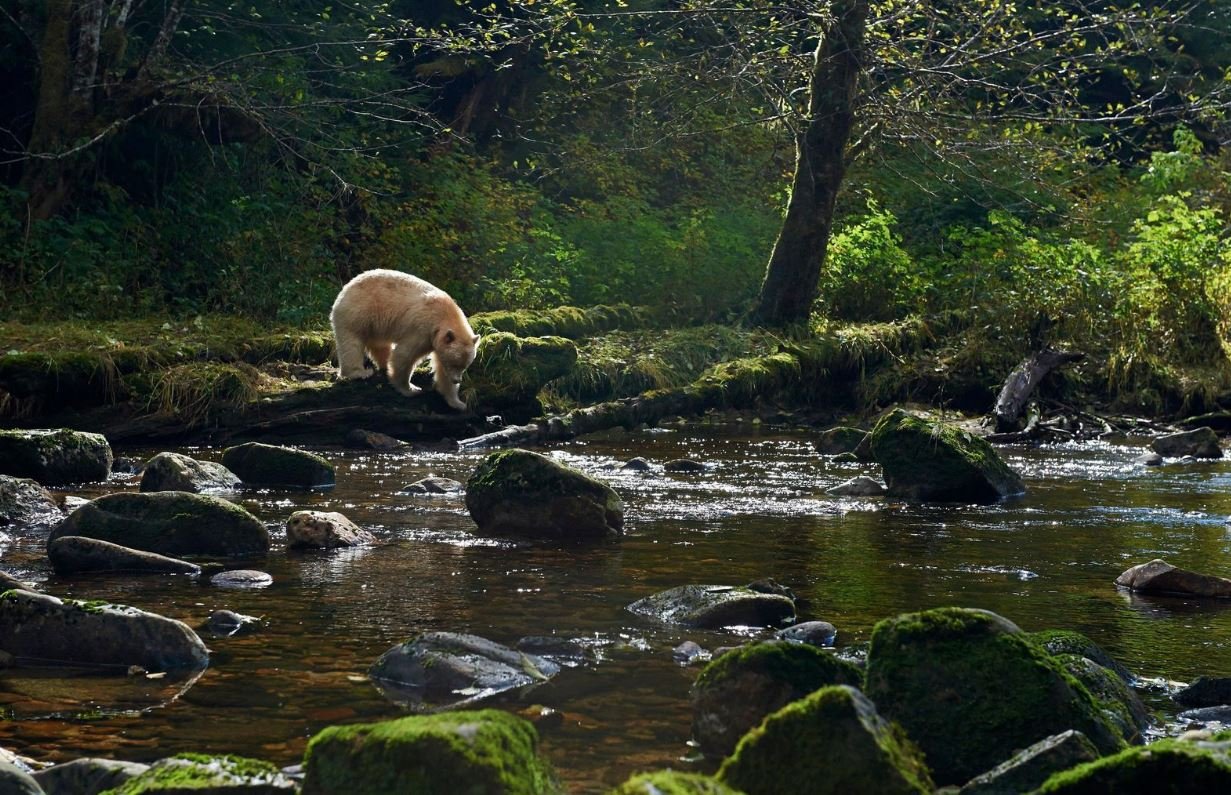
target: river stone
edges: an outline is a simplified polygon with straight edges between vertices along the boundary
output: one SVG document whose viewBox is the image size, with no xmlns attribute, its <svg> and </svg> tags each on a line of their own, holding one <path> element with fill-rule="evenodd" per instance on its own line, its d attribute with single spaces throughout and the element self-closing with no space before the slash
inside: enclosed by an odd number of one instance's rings
<svg viewBox="0 0 1231 795">
<path fill-rule="evenodd" d="M 125 672 L 132 664 L 154 672 L 171 670 L 204 668 L 208 663 L 208 650 L 198 636 L 182 622 L 127 606 L 59 599 L 48 595 L 14 590 L 0 595 L 0 648 L 17 658 L 38 665 L 57 664 L 112 667 Z"/>
<path fill-rule="evenodd" d="M 202 624 L 201 628 L 218 637 L 228 637 L 238 634 L 247 627 L 258 625 L 260 618 L 237 613 L 229 610 L 221 609 L 213 612 Z"/>
<path fill-rule="evenodd" d="M 1156 467 L 1164 464 L 1164 457 L 1155 452 L 1149 451 L 1139 455 L 1134 459 L 1134 463 L 1149 467 Z"/>
<path fill-rule="evenodd" d="M 1189 708 L 1207 707 L 1231 704 L 1231 677 L 1217 677 L 1201 676 L 1174 694 L 1173 699 L 1182 706 Z"/>
<path fill-rule="evenodd" d="M 486 793 L 493 795 L 550 795 L 561 791 L 548 765 L 537 755 L 538 735 L 533 725 L 521 718 L 501 710 L 480 710 L 412 716 L 390 721 L 328 727 L 310 739 L 304 758 L 304 795 L 336 795 L 340 793 Z"/>
<path fill-rule="evenodd" d="M 236 474 L 246 485 L 314 489 L 335 486 L 335 466 L 324 458 L 312 453 L 292 448 L 252 442 L 225 449 L 221 463 Z"/>
<path fill-rule="evenodd" d="M 795 606 L 793 600 L 784 595 L 758 592 L 746 587 L 715 585 L 684 585 L 657 593 L 630 604 L 627 608 L 631 612 L 667 623 L 696 628 L 720 628 L 730 626 L 753 626 L 768 627 L 779 626 L 794 620 Z"/>
<path fill-rule="evenodd" d="M 1223 457 L 1217 434 L 1210 427 L 1199 427 L 1192 430 L 1158 436 L 1151 441 L 1151 448 L 1160 455 L 1170 458 L 1188 457 L 1214 459 Z"/>
<path fill-rule="evenodd" d="M 774 636 L 779 639 L 819 647 L 832 647 L 836 640 L 837 630 L 833 624 L 823 621 L 806 621 L 778 630 Z"/>
<path fill-rule="evenodd" d="M 746 734 L 731 757 L 724 761 L 716 777 L 731 787 L 751 795 L 848 795 L 852 793 L 878 793 L 882 795 L 902 795 L 931 792 L 933 788 L 923 757 L 898 728 L 882 718 L 871 701 L 853 687 L 839 685 L 822 688 L 768 716 L 763 723 Z"/>
<path fill-rule="evenodd" d="M 1159 558 L 1146 563 L 1135 566 L 1125 571 L 1115 580 L 1115 584 L 1138 592 L 1183 596 L 1192 596 L 1214 598 L 1231 598 L 1231 579 L 1202 574 L 1172 566 Z"/>
<path fill-rule="evenodd" d="M 1076 655 L 1084 657 L 1112 671 L 1126 683 L 1131 684 L 1137 679 L 1129 670 L 1093 641 L 1081 633 L 1070 630 L 1046 630 L 1027 634 L 1029 639 L 1054 656 L 1061 655 Z"/>
<path fill-rule="evenodd" d="M 60 509 L 52 495 L 34 479 L 13 477 L 6 475 L 0 475 L 0 528 L 25 527 L 46 527 L 56 524 L 64 518 L 64 514 Z"/>
<path fill-rule="evenodd" d="M 61 536 L 49 542 L 47 550 L 50 561 L 57 574 L 69 574 L 85 572 L 114 572 L 164 574 L 168 573 L 196 575 L 200 573 L 200 567 L 192 563 L 146 551 L 136 550 L 106 541 L 80 536 Z"/>
<path fill-rule="evenodd" d="M 1124 739 L 1101 711 L 1094 697 L 1052 657 L 1027 638 L 1015 624 L 989 611 L 959 608 L 940 608 L 883 620 L 873 630 L 866 666 L 866 691 L 887 718 L 898 721 L 926 755 L 938 785 L 961 784 L 1009 757 L 1014 751 L 1069 729 L 1081 730 L 1104 753 L 1115 752 L 1124 746 Z"/>
<path fill-rule="evenodd" d="M 1231 725 L 1231 704 L 1214 706 L 1191 709 L 1180 712 L 1177 718 L 1182 723 L 1214 723 L 1224 725 Z"/>
<path fill-rule="evenodd" d="M 558 673 L 561 667 L 548 659 L 516 650 L 474 635 L 446 632 L 429 632 L 389 649 L 374 663 L 369 672 L 371 677 L 411 690 L 412 695 L 428 702 L 449 702 L 476 696 L 484 697 L 546 680 Z"/>
<path fill-rule="evenodd" d="M 223 571 L 213 575 L 210 579 L 210 583 L 216 587 L 244 589 L 257 589 L 267 587 L 273 583 L 273 577 L 264 571 L 244 569 L 236 569 Z"/>
<path fill-rule="evenodd" d="M 0 473 L 22 478 L 31 478 L 46 486 L 56 486 L 74 483 L 104 481 L 110 474 L 113 456 L 110 446 L 103 435 L 66 429 L 44 430 L 0 430 Z"/>
<path fill-rule="evenodd" d="M 214 496 L 179 492 L 153 492 L 149 493 L 117 493 L 101 497 L 74 511 L 51 534 L 49 541 L 64 536 L 87 536 L 133 548 L 171 556 L 190 555 L 230 556 L 268 552 L 269 536 L 264 524 L 244 508 Z"/>
<path fill-rule="evenodd" d="M 688 666 L 698 662 L 704 662 L 709 660 L 713 657 L 710 652 L 695 642 L 687 639 L 672 649 L 672 659 L 679 664 L 684 666 Z"/>
<path fill-rule="evenodd" d="M 141 795 L 157 793 L 161 795 L 282 795 L 299 792 L 298 784 L 270 763 L 260 760 L 230 755 L 220 756 L 191 753 L 185 753 L 157 761 L 107 795 Z"/>
<path fill-rule="evenodd" d="M 286 526 L 288 544 L 295 548 L 311 547 L 318 548 L 331 548 L 348 547 L 375 543 L 376 539 L 374 535 L 359 527 L 341 513 L 310 510 L 296 511 L 287 519 Z"/>
<path fill-rule="evenodd" d="M 14 588 L 24 590 L 36 590 L 33 586 L 5 572 L 0 571 L 0 592 L 10 590 Z"/>
<path fill-rule="evenodd" d="M 398 494 L 445 494 L 460 493 L 464 491 L 465 487 L 461 482 L 449 478 L 439 477 L 427 477 L 410 484 L 401 490 Z"/>
<path fill-rule="evenodd" d="M 979 775 L 961 788 L 961 795 L 1012 795 L 1034 791 L 1053 774 L 1099 758 L 1098 751 L 1085 735 L 1078 731 L 1069 730 L 1062 733 L 1048 737 L 1017 753 L 1011 758 L 991 770 Z"/>
<path fill-rule="evenodd" d="M 707 468 L 705 464 L 691 459 L 682 458 L 668 461 L 663 465 L 663 471 L 677 473 L 697 473 L 705 471 Z"/>
<path fill-rule="evenodd" d="M 242 482 L 235 474 L 220 463 L 196 460 L 188 456 L 172 452 L 162 452 L 151 458 L 144 468 L 140 485 L 140 492 L 177 491 L 191 492 L 232 491 L 242 488 Z"/>
<path fill-rule="evenodd" d="M 651 465 L 644 457 L 634 457 L 619 467 L 621 470 L 632 471 L 648 471 L 652 469 Z"/>
<path fill-rule="evenodd" d="M 353 448 L 383 451 L 402 449 L 407 446 L 404 442 L 387 434 L 361 429 L 353 429 L 346 434 L 344 441 L 348 446 Z"/>
<path fill-rule="evenodd" d="M 1103 714 L 1115 727 L 1118 733 L 1130 743 L 1143 742 L 1143 732 L 1155 723 L 1153 716 L 1136 692 L 1112 671 L 1083 656 L 1071 654 L 1055 655 L 1056 660 L 1091 693 Z"/>
<path fill-rule="evenodd" d="M 978 503 L 993 502 L 1002 497 L 1023 493 L 1025 486 L 1019 475 L 1009 467 L 987 441 L 949 424 L 919 418 L 896 408 L 881 418 L 871 433 L 871 451 L 882 468 L 887 486 L 887 496 L 906 500 Z"/>
<path fill-rule="evenodd" d="M 779 641 L 755 643 L 735 649 L 710 662 L 701 672 L 691 690 L 693 736 L 705 754 L 718 757 L 729 755 L 744 734 L 762 722 L 766 716 L 822 687 L 830 685 L 859 685 L 862 681 L 862 672 L 853 665 L 813 646 Z"/>
<path fill-rule="evenodd" d="M 0 793 L 7 795 L 44 795 L 44 791 L 30 773 L 8 762 L 0 761 Z"/>
<path fill-rule="evenodd" d="M 731 788 L 714 778 L 700 774 L 667 770 L 635 775 L 611 791 L 606 795 L 743 795 L 739 791 Z"/>
<path fill-rule="evenodd" d="M 859 497 L 874 496 L 883 496 L 886 492 L 886 488 L 875 479 L 864 475 L 860 475 L 831 488 L 826 491 L 827 494 L 838 496 L 855 496 Z"/>
<path fill-rule="evenodd" d="M 623 525 L 623 502 L 608 485 L 540 454 L 518 449 L 495 452 L 481 462 L 467 483 L 465 501 L 468 511 L 482 532 L 498 535 L 515 535 L 545 537 L 563 540 L 599 539 L 621 535 Z"/>
<path fill-rule="evenodd" d="M 66 763 L 58 764 L 34 773 L 33 777 L 47 795 L 94 795 L 119 787 L 129 780 L 149 769 L 149 765 L 103 758 L 79 758 Z"/>
<path fill-rule="evenodd" d="M 1035 792 L 1039 795 L 1083 795 L 1087 793 L 1213 793 L 1231 791 L 1231 762 L 1223 744 L 1163 739 L 1145 746 L 1133 747 L 1111 756 L 1107 756 L 1052 775 Z"/>
<path fill-rule="evenodd" d="M 823 455 L 836 455 L 844 453 L 854 453 L 859 446 L 869 434 L 868 431 L 857 428 L 845 426 L 838 426 L 822 432 L 815 443 L 817 451 Z"/>
</svg>

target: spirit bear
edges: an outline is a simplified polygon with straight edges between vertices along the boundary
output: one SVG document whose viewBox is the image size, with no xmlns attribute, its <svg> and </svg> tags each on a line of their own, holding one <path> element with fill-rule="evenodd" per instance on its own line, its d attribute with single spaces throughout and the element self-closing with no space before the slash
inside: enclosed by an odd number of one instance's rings
<svg viewBox="0 0 1231 795">
<path fill-rule="evenodd" d="M 364 364 L 365 349 L 378 370 L 386 370 L 393 386 L 404 395 L 413 396 L 423 391 L 409 382 L 418 364 L 430 354 L 432 361 L 434 387 L 454 409 L 465 410 L 466 404 L 459 399 L 458 390 L 462 374 L 475 358 L 479 335 L 475 334 L 462 311 L 448 294 L 424 280 L 397 270 L 375 269 L 360 274 L 345 285 L 334 302 L 330 317 L 337 348 L 340 376 L 344 379 L 368 378 L 376 372 Z"/>
</svg>

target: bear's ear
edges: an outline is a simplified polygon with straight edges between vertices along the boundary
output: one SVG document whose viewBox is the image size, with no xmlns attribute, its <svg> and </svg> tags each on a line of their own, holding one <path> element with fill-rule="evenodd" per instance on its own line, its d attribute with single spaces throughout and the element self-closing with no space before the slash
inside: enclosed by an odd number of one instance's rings
<svg viewBox="0 0 1231 795">
<path fill-rule="evenodd" d="M 444 344 L 449 344 L 453 343 L 456 338 L 455 333 L 451 329 L 445 331 L 444 336 Z"/>
<path fill-rule="evenodd" d="M 477 345 L 480 340 L 480 335 L 476 334 L 475 334 L 472 339 L 472 343 L 476 345 Z"/>
</svg>

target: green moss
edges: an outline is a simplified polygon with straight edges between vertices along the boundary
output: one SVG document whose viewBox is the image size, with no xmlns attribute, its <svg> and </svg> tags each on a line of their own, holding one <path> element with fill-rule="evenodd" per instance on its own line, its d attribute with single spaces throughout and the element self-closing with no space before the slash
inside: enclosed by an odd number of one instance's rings
<svg viewBox="0 0 1231 795">
<path fill-rule="evenodd" d="M 496 709 L 408 717 L 380 723 L 328 727 L 311 739 L 305 754 L 304 795 L 347 792 L 356 795 L 381 795 L 392 792 L 449 792 L 500 795 L 535 795 L 559 791 L 548 765 L 537 756 L 537 733 L 531 723 Z"/>
<path fill-rule="evenodd" d="M 699 774 L 666 770 L 635 775 L 616 788 L 610 791 L 609 795 L 739 795 L 738 791 L 711 777 Z"/>
<path fill-rule="evenodd" d="M 1070 630 L 1046 630 L 1038 632 L 1029 633 L 1028 637 L 1051 655 L 1073 654 L 1081 656 L 1115 672 L 1126 681 L 1131 681 L 1133 677 L 1128 670 L 1103 649 L 1082 633 Z"/>
<path fill-rule="evenodd" d="M 160 370 L 153 377 L 147 407 L 179 418 L 188 426 L 199 425 L 222 412 L 244 412 L 259 398 L 262 374 L 250 365 L 210 362 L 194 362 Z"/>
<path fill-rule="evenodd" d="M 221 464 L 231 471 L 247 485 L 301 488 L 317 488 L 334 486 L 336 477 L 334 464 L 317 454 L 292 448 L 258 443 L 248 443 L 224 449 Z"/>
<path fill-rule="evenodd" d="M 1141 742 L 1142 738 L 1140 732 L 1152 722 L 1151 715 L 1142 701 L 1115 673 L 1084 656 L 1073 654 L 1053 655 L 1058 662 L 1091 693 L 1103 714 L 1116 728 L 1119 734 L 1131 743 Z"/>
<path fill-rule="evenodd" d="M 157 792 L 190 792 L 196 790 L 259 792 L 264 793 L 293 792 L 293 784 L 283 776 L 277 767 L 265 761 L 230 755 L 214 756 L 192 753 L 184 753 L 156 763 L 143 773 L 127 781 L 119 787 L 107 791 L 102 795 L 139 795 Z"/>
<path fill-rule="evenodd" d="M 543 337 L 521 338 L 505 331 L 486 335 L 480 342 L 475 361 L 467 371 L 465 378 L 467 400 L 473 395 L 484 405 L 500 405 L 522 403 L 533 400 L 544 385 L 571 372 L 577 358 L 577 350 L 573 342 L 562 337 Z"/>
<path fill-rule="evenodd" d="M 1147 746 L 1133 748 L 1053 775 L 1036 791 L 1042 795 L 1057 793 L 1072 795 L 1115 793 L 1150 793 L 1154 795 L 1185 795 L 1189 793 L 1213 793 L 1227 790 L 1231 785 L 1231 761 L 1223 754 L 1205 749 L 1200 743 L 1171 740 L 1161 740 Z"/>
<path fill-rule="evenodd" d="M 732 676 L 750 672 L 762 674 L 806 693 L 825 685 L 842 684 L 857 686 L 862 682 L 862 672 L 853 664 L 815 647 L 805 644 L 781 642 L 761 642 L 739 647 L 720 656 L 705 667 L 696 680 L 696 688 L 712 687 Z"/>
<path fill-rule="evenodd" d="M 618 306 L 598 306 L 585 309 L 574 307 L 563 307 L 541 310 L 514 310 L 490 312 L 477 314 L 470 318 L 471 326 L 479 333 L 509 332 L 520 337 L 547 336 L 559 336 L 574 339 L 620 328 L 636 328 L 650 324 L 650 312 L 646 309 L 622 305 Z"/>
<path fill-rule="evenodd" d="M 109 475 L 114 455 L 105 437 L 97 434 L 61 428 L 32 430 L 0 430 L 0 473 L 18 477 L 35 479 L 44 486 L 60 485 L 70 483 L 105 480 Z"/>
<path fill-rule="evenodd" d="M 334 354 L 334 342 L 331 329 L 276 333 L 258 337 L 244 344 L 241 355 L 244 361 L 254 364 L 258 364 L 271 360 L 285 361 L 306 364 L 328 364 Z"/>
</svg>

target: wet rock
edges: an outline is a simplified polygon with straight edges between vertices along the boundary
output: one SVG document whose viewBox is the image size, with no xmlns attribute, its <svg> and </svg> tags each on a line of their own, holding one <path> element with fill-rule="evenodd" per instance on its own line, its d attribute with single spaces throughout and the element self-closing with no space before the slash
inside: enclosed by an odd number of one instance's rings
<svg viewBox="0 0 1231 795">
<path fill-rule="evenodd" d="M 1225 752 L 1206 747 L 1216 744 L 1164 739 L 1145 746 L 1135 747 L 1052 775 L 1036 792 L 1042 795 L 1076 795 L 1080 793 L 1212 793 L 1231 789 L 1231 762 Z"/>
<path fill-rule="evenodd" d="M 1125 739 L 1102 712 L 1094 697 L 1052 657 L 1028 639 L 1014 623 L 986 610 L 942 608 L 885 619 L 875 626 L 867 659 L 866 692 L 887 718 L 898 721 L 925 753 L 938 784 L 961 784 L 1009 757 L 1014 751 L 1069 729 L 1081 730 L 1104 754 L 1123 748 Z"/>
<path fill-rule="evenodd" d="M 717 779 L 750 795 L 842 795 L 873 792 L 888 795 L 931 792 L 933 787 L 921 755 L 898 730 L 877 714 L 876 707 L 860 691 L 848 686 L 824 687 L 768 716 L 762 725 L 749 732 L 719 770 Z"/>
<path fill-rule="evenodd" d="M 681 643 L 672 650 L 672 657 L 674 661 L 681 665 L 686 666 L 709 660 L 711 656 L 709 652 L 694 641 L 689 640 Z"/>
<path fill-rule="evenodd" d="M 0 793 L 7 795 L 44 795 L 44 791 L 33 778 L 30 773 L 8 762 L 0 761 Z"/>
<path fill-rule="evenodd" d="M 311 489 L 328 488 L 335 485 L 335 469 L 332 463 L 320 456 L 301 450 L 252 442 L 228 448 L 223 452 L 222 463 L 239 477 L 246 485 Z"/>
<path fill-rule="evenodd" d="M 153 672 L 204 668 L 208 662 L 208 651 L 198 636 L 182 622 L 130 607 L 97 602 L 64 601 L 47 595 L 15 590 L 0 595 L 0 649 L 10 653 L 21 663 L 40 665 L 63 664 L 82 666 L 102 666 L 124 672 L 133 664 Z"/>
<path fill-rule="evenodd" d="M 589 648 L 583 643 L 575 639 L 553 636 L 527 636 L 518 640 L 516 647 L 518 651 L 547 658 L 553 661 L 572 668 L 593 656 Z"/>
<path fill-rule="evenodd" d="M 0 528 L 33 527 L 39 528 L 53 526 L 65 517 L 52 495 L 42 485 L 32 479 L 0 475 Z"/>
<path fill-rule="evenodd" d="M 1202 676 L 1174 694 L 1173 699 L 1182 706 L 1192 708 L 1206 707 L 1231 704 L 1231 677 L 1218 677 Z"/>
<path fill-rule="evenodd" d="M 411 716 L 392 721 L 329 727 L 312 737 L 304 756 L 304 795 L 334 795 L 338 793 L 488 793 L 504 795 L 548 795 L 561 792 L 547 764 L 538 757 L 538 733 L 529 722 L 501 710 L 481 710 Z"/>
<path fill-rule="evenodd" d="M 844 453 L 854 453 L 861 443 L 869 436 L 869 432 L 858 428 L 843 426 L 839 426 L 823 431 L 815 443 L 817 451 L 823 455 L 838 455 Z"/>
<path fill-rule="evenodd" d="M 663 466 L 664 471 L 675 473 L 697 473 L 705 471 L 707 468 L 705 464 L 691 459 L 681 458 L 666 462 Z"/>
<path fill-rule="evenodd" d="M 265 761 L 235 756 L 211 756 L 203 754 L 187 753 L 154 762 L 148 769 L 127 781 L 116 795 L 143 795 L 147 793 L 218 793 L 242 793 L 246 795 L 278 795 L 298 792 L 298 784 L 286 776 L 275 766 Z"/>
<path fill-rule="evenodd" d="M 443 477 L 427 477 L 408 485 L 399 492 L 399 494 L 449 494 L 462 493 L 465 489 L 465 485 L 457 480 Z"/>
<path fill-rule="evenodd" d="M 0 430 L 0 474 L 23 478 L 31 478 L 46 486 L 56 486 L 74 483 L 104 481 L 110 474 L 113 457 L 111 447 L 102 435 L 65 429 L 45 430 Z"/>
<path fill-rule="evenodd" d="M 117 493 L 101 497 L 74 511 L 51 534 L 49 541 L 65 536 L 83 536 L 100 539 L 132 548 L 172 556 L 192 555 L 221 556 L 243 555 L 268 552 L 269 536 L 264 524 L 244 508 L 217 497 L 183 492 L 153 492 L 149 493 Z"/>
<path fill-rule="evenodd" d="M 652 469 L 652 465 L 645 459 L 641 457 L 634 457 L 623 464 L 619 469 L 630 471 L 648 471 Z"/>
<path fill-rule="evenodd" d="M 249 627 L 253 627 L 259 624 L 260 618 L 237 613 L 233 611 L 223 609 L 214 611 L 203 623 L 201 628 L 218 637 L 229 637 L 240 633 Z"/>
<path fill-rule="evenodd" d="M 224 466 L 216 462 L 202 461 L 175 452 L 162 452 L 152 457 L 144 468 L 139 488 L 141 492 L 178 491 L 198 493 L 220 491 L 233 491 L 242 488 L 241 479 Z"/>
<path fill-rule="evenodd" d="M 895 409 L 881 418 L 871 434 L 871 449 L 876 461 L 882 466 L 889 497 L 911 500 L 978 503 L 993 502 L 1003 497 L 1023 493 L 1026 487 L 1021 479 L 986 441 L 954 426 L 915 417 L 900 409 Z"/>
<path fill-rule="evenodd" d="M 1164 457 L 1155 452 L 1147 452 L 1141 454 L 1134 459 L 1134 463 L 1149 467 L 1161 466 L 1164 462 Z"/>
<path fill-rule="evenodd" d="M 838 463 L 850 463 L 855 464 L 862 463 L 862 459 L 860 458 L 854 453 L 847 452 L 838 454 L 832 457 L 833 462 Z"/>
<path fill-rule="evenodd" d="M 149 769 L 149 765 L 102 758 L 80 758 L 39 771 L 32 776 L 47 795 L 97 795 L 107 790 L 118 788 L 126 782 Z"/>
<path fill-rule="evenodd" d="M 364 449 L 380 451 L 403 449 L 407 444 L 396 438 L 386 434 L 360 429 L 353 429 L 346 434 L 344 441 L 347 446 L 358 449 Z"/>
<path fill-rule="evenodd" d="M 243 589 L 257 589 L 266 587 L 274 583 L 271 575 L 263 571 L 243 569 L 229 570 L 217 573 L 210 578 L 210 583 L 217 587 Z"/>
<path fill-rule="evenodd" d="M 1175 567 L 1159 559 L 1155 559 L 1147 563 L 1135 566 L 1125 571 L 1115 580 L 1115 584 L 1137 592 L 1184 596 L 1192 596 L 1212 598 L 1231 598 L 1231 579 L 1202 574 Z"/>
<path fill-rule="evenodd" d="M 1086 636 L 1078 632 L 1069 630 L 1046 630 L 1027 634 L 1029 638 L 1052 656 L 1065 655 L 1078 655 L 1112 671 L 1125 682 L 1130 684 L 1136 679 L 1132 673 L 1103 649 Z"/>
<path fill-rule="evenodd" d="M 36 590 L 32 585 L 21 580 L 5 572 L 0 571 L 0 592 L 13 589 L 32 590 Z"/>
<path fill-rule="evenodd" d="M 623 503 L 611 488 L 597 480 L 536 453 L 515 449 L 491 454 L 481 462 L 467 483 L 465 504 L 481 532 L 498 535 L 507 534 L 569 540 L 610 538 L 621 534 L 623 525 Z"/>
<path fill-rule="evenodd" d="M 1131 744 L 1143 741 L 1142 733 L 1154 723 L 1152 715 L 1135 691 L 1110 670 L 1080 655 L 1063 654 L 1054 656 L 1078 681 L 1082 683 L 1095 699 L 1103 714 L 1115 727 L 1118 733 Z"/>
<path fill-rule="evenodd" d="M 369 672 L 373 679 L 396 685 L 410 697 L 432 703 L 448 703 L 487 696 L 547 680 L 559 672 L 560 666 L 548 659 L 518 651 L 474 635 L 444 632 L 429 632 L 389 649 L 374 663 Z"/>
<path fill-rule="evenodd" d="M 695 773 L 682 772 L 671 770 L 660 771 L 635 775 L 611 791 L 606 795 L 742 795 L 739 791 L 731 788 L 711 777 Z"/>
<path fill-rule="evenodd" d="M 827 494 L 838 496 L 855 496 L 859 497 L 876 496 L 883 496 L 886 492 L 886 488 L 879 482 L 871 477 L 860 475 L 831 488 L 826 491 Z"/>
<path fill-rule="evenodd" d="M 1177 717 L 1182 721 L 1223 724 L 1224 726 L 1231 725 L 1231 704 L 1197 708 L 1183 711 Z"/>
<path fill-rule="evenodd" d="M 766 716 L 820 688 L 830 685 L 860 685 L 863 675 L 856 667 L 812 646 L 777 641 L 757 643 L 738 648 L 712 661 L 702 670 L 691 691 L 693 737 L 705 754 L 719 757 L 729 755 L 744 734 L 761 723 Z"/>
<path fill-rule="evenodd" d="M 745 587 L 714 585 L 684 585 L 657 593 L 631 604 L 626 608 L 631 612 L 666 623 L 698 628 L 720 628 L 730 626 L 780 626 L 794 619 L 795 606 L 793 600 L 781 594 L 761 593 Z"/>
<path fill-rule="evenodd" d="M 72 495 L 64 495 L 60 502 L 60 507 L 65 515 L 69 514 L 91 501 L 89 498 Z"/>
<path fill-rule="evenodd" d="M 121 456 L 114 459 L 112 466 L 112 472 L 117 474 L 130 475 L 141 474 L 145 466 L 145 461 L 136 457 L 128 456 Z"/>
<path fill-rule="evenodd" d="M 960 791 L 964 795 L 1012 795 L 1034 791 L 1053 774 L 1099 758 L 1098 751 L 1085 735 L 1074 729 L 1046 738 L 1017 753 L 1007 761 L 969 781 Z"/>
<path fill-rule="evenodd" d="M 833 624 L 823 621 L 808 621 L 778 630 L 776 634 L 777 639 L 819 647 L 832 647 L 836 640 L 837 630 Z"/>
<path fill-rule="evenodd" d="M 1150 445 L 1152 450 L 1166 458 L 1176 458 L 1187 456 L 1198 458 L 1214 459 L 1224 457 L 1216 434 L 1210 427 L 1201 427 L 1187 431 L 1163 435 L 1153 439 Z"/>
<path fill-rule="evenodd" d="M 19 756 L 6 748 L 0 746 L 0 762 L 14 766 L 21 770 L 28 772 L 33 773 L 33 767 L 32 760 L 25 757 Z"/>
<path fill-rule="evenodd" d="M 375 543 L 377 538 L 370 532 L 359 527 L 341 513 L 309 510 L 294 512 L 286 521 L 286 528 L 288 543 L 292 548 L 335 548 L 356 546 Z"/>
<path fill-rule="evenodd" d="M 46 549 L 53 568 L 58 574 L 68 574 L 90 572 L 124 572 L 132 574 L 199 574 L 200 567 L 192 563 L 146 551 L 136 550 L 106 541 L 80 536 L 61 536 L 50 541 Z"/>
<path fill-rule="evenodd" d="M 775 594 L 783 596 L 795 601 L 796 597 L 794 593 L 790 588 L 771 577 L 764 577 L 748 583 L 746 587 L 750 590 L 760 593 L 767 594 Z"/>
</svg>

